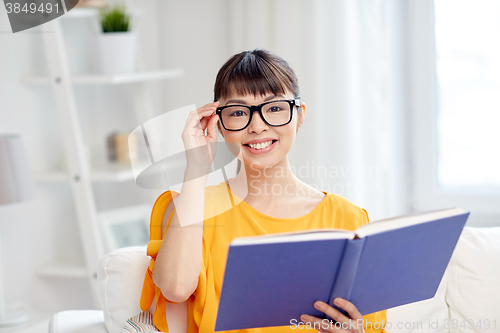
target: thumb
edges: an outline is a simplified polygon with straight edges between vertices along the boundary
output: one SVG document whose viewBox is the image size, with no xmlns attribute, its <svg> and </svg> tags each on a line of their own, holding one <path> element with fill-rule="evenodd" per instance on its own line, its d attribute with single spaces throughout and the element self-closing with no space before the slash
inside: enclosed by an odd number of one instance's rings
<svg viewBox="0 0 500 333">
<path fill-rule="evenodd" d="M 207 136 L 215 140 L 217 139 L 217 128 L 216 128 L 219 117 L 218 115 L 215 115 L 209 120 L 209 124 L 207 124 Z"/>
</svg>

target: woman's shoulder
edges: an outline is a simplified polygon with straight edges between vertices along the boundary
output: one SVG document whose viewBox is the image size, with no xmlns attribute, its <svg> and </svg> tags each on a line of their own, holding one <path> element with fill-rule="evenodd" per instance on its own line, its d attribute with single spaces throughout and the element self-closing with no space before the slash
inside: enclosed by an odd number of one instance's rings
<svg viewBox="0 0 500 333">
<path fill-rule="evenodd" d="M 205 220 L 212 217 L 219 216 L 223 213 L 228 211 L 235 206 L 235 202 L 238 199 L 233 196 L 226 183 L 227 182 L 222 182 L 217 185 L 210 185 L 205 188 L 205 209 L 204 216 Z"/>
<path fill-rule="evenodd" d="M 227 186 L 225 181 L 222 182 L 216 185 L 210 185 L 205 187 L 205 194 L 212 195 L 220 195 L 224 194 L 228 192 Z"/>
<path fill-rule="evenodd" d="M 325 204 L 327 211 L 328 209 L 329 214 L 333 214 L 340 225 L 339 227 L 345 229 L 354 230 L 363 225 L 369 223 L 369 217 L 367 212 L 365 209 L 358 206 L 346 198 L 340 195 L 333 193 L 328 192 L 324 192 L 326 196 L 325 198 L 326 202 Z"/>
<path fill-rule="evenodd" d="M 225 211 L 233 206 L 233 201 L 225 182 L 223 182 L 217 185 L 210 185 L 205 188 L 205 206 L 206 216 L 214 216 L 218 214 L 210 212 L 217 212 L 219 213 Z M 164 192 L 157 198 L 152 211 L 163 215 L 163 214 L 169 205 L 173 205 L 173 198 L 180 194 L 178 192 L 173 190 L 169 190 Z"/>
<path fill-rule="evenodd" d="M 217 185 L 210 185 L 205 188 L 205 198 L 211 198 L 223 196 L 227 196 L 228 192 L 224 182 Z M 180 192 L 173 190 L 169 190 L 164 192 L 157 198 L 156 203 L 160 205 L 170 202 L 174 197 L 180 194 Z"/>
<path fill-rule="evenodd" d="M 338 194 L 330 192 L 322 192 L 325 193 L 325 197 L 330 203 L 334 204 L 338 207 L 344 209 L 358 209 L 359 207 L 348 199 Z"/>
<path fill-rule="evenodd" d="M 227 201 L 230 203 L 231 197 L 231 192 L 229 188 L 226 183 L 227 182 L 221 182 L 220 184 L 216 185 L 210 185 L 205 187 L 205 203 L 214 204 Z"/>
<path fill-rule="evenodd" d="M 223 181 L 221 184 L 209 186 L 205 187 L 205 219 L 211 217 L 215 216 L 231 208 L 232 206 L 230 197 Z M 152 210 L 151 216 L 151 220 L 162 221 L 165 213 L 169 212 L 175 209 L 173 199 L 181 193 L 174 190 L 169 190 L 162 193 L 156 200 Z"/>
</svg>

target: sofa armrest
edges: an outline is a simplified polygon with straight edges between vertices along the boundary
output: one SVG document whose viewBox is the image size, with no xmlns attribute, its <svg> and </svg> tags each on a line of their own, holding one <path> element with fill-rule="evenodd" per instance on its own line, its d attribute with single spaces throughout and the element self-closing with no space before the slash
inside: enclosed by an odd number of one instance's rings
<svg viewBox="0 0 500 333">
<path fill-rule="evenodd" d="M 99 310 L 72 310 L 70 311 L 64 311 L 54 314 L 49 324 L 49 333 L 108 333 L 105 324 L 103 312 Z"/>
</svg>

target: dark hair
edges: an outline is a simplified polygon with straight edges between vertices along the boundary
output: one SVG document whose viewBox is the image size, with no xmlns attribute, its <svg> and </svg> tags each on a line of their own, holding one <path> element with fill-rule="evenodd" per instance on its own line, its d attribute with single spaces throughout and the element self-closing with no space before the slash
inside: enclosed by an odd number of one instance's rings
<svg viewBox="0 0 500 333">
<path fill-rule="evenodd" d="M 288 91 L 293 92 L 295 99 L 300 96 L 297 77 L 292 69 L 286 61 L 280 57 L 266 50 L 260 49 L 253 49 L 255 50 L 241 52 L 235 55 L 226 62 L 219 71 L 217 75 L 214 87 L 214 101 L 231 96 L 236 94 L 240 95 L 253 94 L 254 96 L 272 93 L 276 95 L 284 94 Z"/>
</svg>

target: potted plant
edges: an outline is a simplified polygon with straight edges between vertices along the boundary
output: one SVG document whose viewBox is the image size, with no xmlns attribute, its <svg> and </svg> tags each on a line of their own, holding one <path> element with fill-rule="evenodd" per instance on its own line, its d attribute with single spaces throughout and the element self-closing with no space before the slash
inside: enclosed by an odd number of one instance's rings
<svg viewBox="0 0 500 333">
<path fill-rule="evenodd" d="M 126 11 L 125 6 L 115 6 L 100 10 L 99 18 L 101 29 L 98 39 L 100 54 L 101 69 L 104 74 L 113 74 L 131 72 L 135 70 L 137 37 L 135 32 L 131 31 L 131 24 L 130 26 L 131 17 Z"/>
</svg>

